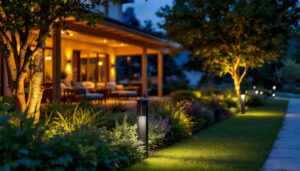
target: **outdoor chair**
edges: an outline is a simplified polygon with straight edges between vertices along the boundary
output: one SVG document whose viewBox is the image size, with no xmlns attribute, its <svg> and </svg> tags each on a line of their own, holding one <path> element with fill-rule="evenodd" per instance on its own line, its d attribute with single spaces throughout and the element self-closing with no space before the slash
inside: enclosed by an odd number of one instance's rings
<svg viewBox="0 0 300 171">
<path fill-rule="evenodd" d="M 100 93 L 92 93 L 87 89 L 89 88 L 84 87 L 82 83 L 80 82 L 72 82 L 72 86 L 75 94 L 79 96 L 80 99 L 94 100 L 98 101 L 102 101 L 104 99 L 104 95 Z"/>
<path fill-rule="evenodd" d="M 124 90 L 124 86 L 122 85 L 118 85 L 114 82 L 107 82 L 107 88 L 108 86 L 111 90 L 111 93 L 112 97 L 119 98 L 123 98 L 121 97 L 128 99 L 131 97 L 137 97 L 138 95 L 137 91 L 128 90 Z"/>
</svg>

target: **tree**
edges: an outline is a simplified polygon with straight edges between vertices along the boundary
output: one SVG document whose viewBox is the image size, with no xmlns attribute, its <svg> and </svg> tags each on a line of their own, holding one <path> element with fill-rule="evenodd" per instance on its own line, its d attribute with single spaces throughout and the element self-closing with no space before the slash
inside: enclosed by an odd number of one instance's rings
<svg viewBox="0 0 300 171">
<path fill-rule="evenodd" d="M 64 19 L 69 17 L 76 16 L 76 21 L 86 20 L 88 26 L 92 26 L 96 24 L 97 20 L 103 18 L 104 14 L 98 10 L 98 6 L 107 6 L 109 1 L 113 2 L 117 0 L 92 0 L 87 1 L 77 0 L 0 0 L 0 45 L 1 55 L 4 57 L 7 68 L 9 86 L 16 104 L 16 110 L 18 111 L 27 113 L 27 117 L 33 117 L 37 123 L 39 121 L 41 100 L 43 92 L 42 88 L 43 78 L 43 63 L 46 38 L 52 35 L 54 29 L 59 28 L 65 28 L 65 24 Z M 27 76 L 30 76 L 30 84 L 28 98 L 25 97 L 24 81 Z"/>
<path fill-rule="evenodd" d="M 283 53 L 285 46 L 290 38 L 298 31 L 299 13 L 299 0 L 206 0 L 174 0 L 173 7 L 167 6 L 161 8 L 157 13 L 158 17 L 162 17 L 166 20 L 159 25 L 165 29 L 171 40 L 180 43 L 183 47 L 179 50 L 191 51 L 193 58 L 199 57 L 203 58 L 203 68 L 209 71 L 216 72 L 221 76 L 229 73 L 234 81 L 235 90 L 237 95 L 239 95 L 240 85 L 248 70 L 262 66 L 266 61 L 275 60 L 279 54 Z"/>
<path fill-rule="evenodd" d="M 136 28 L 140 28 L 141 26 L 140 22 L 137 18 L 135 14 L 134 9 L 133 7 L 128 7 L 125 11 L 124 13 L 123 11 L 123 22 L 131 26 Z"/>
</svg>

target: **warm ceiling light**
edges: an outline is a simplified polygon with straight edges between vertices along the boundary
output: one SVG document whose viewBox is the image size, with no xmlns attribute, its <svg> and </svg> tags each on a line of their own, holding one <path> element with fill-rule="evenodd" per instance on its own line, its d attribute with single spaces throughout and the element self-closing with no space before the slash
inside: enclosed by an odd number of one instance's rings
<svg viewBox="0 0 300 171">
<path fill-rule="evenodd" d="M 48 61 L 52 59 L 51 56 L 47 56 L 46 58 L 45 56 L 45 60 L 49 60 Z"/>
<path fill-rule="evenodd" d="M 107 43 L 107 40 L 105 39 L 104 38 L 103 43 Z"/>
<path fill-rule="evenodd" d="M 98 63 L 99 66 L 102 66 L 103 64 L 102 60 L 101 62 L 100 60 Z"/>
<path fill-rule="evenodd" d="M 71 36 L 73 36 L 73 33 L 68 34 Z"/>
<path fill-rule="evenodd" d="M 64 30 L 63 31 L 62 29 L 61 34 L 64 34 Z"/>
<path fill-rule="evenodd" d="M 119 45 L 122 47 L 125 45 L 122 43 Z"/>
<path fill-rule="evenodd" d="M 130 62 L 131 60 L 130 56 L 127 57 L 127 62 Z"/>
</svg>

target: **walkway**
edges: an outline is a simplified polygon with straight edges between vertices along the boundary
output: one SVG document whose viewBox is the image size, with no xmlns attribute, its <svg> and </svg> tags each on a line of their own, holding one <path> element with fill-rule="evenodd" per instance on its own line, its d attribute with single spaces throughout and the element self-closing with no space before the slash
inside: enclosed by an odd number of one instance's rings
<svg viewBox="0 0 300 171">
<path fill-rule="evenodd" d="M 264 165 L 263 170 L 268 171 L 279 170 L 296 171 L 300 171 L 300 99 L 293 99 L 289 98 L 290 101 L 288 107 L 287 113 L 281 130 L 278 135 L 278 139 L 276 140 L 270 153 Z"/>
</svg>

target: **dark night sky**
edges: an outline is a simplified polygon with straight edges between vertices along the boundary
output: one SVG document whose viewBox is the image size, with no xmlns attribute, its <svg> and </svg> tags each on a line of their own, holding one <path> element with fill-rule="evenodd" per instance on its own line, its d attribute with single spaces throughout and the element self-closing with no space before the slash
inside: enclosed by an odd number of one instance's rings
<svg viewBox="0 0 300 171">
<path fill-rule="evenodd" d="M 159 29 L 157 25 L 157 23 L 161 21 L 161 19 L 156 16 L 156 12 L 158 11 L 161 6 L 170 5 L 172 5 L 172 0 L 148 0 L 147 2 L 144 0 L 135 0 L 135 2 L 134 3 L 124 4 L 123 9 L 124 10 L 128 7 L 134 7 L 137 18 L 140 20 L 141 24 L 144 24 L 144 20 L 146 20 L 151 19 L 155 27 L 155 29 Z"/>
</svg>

